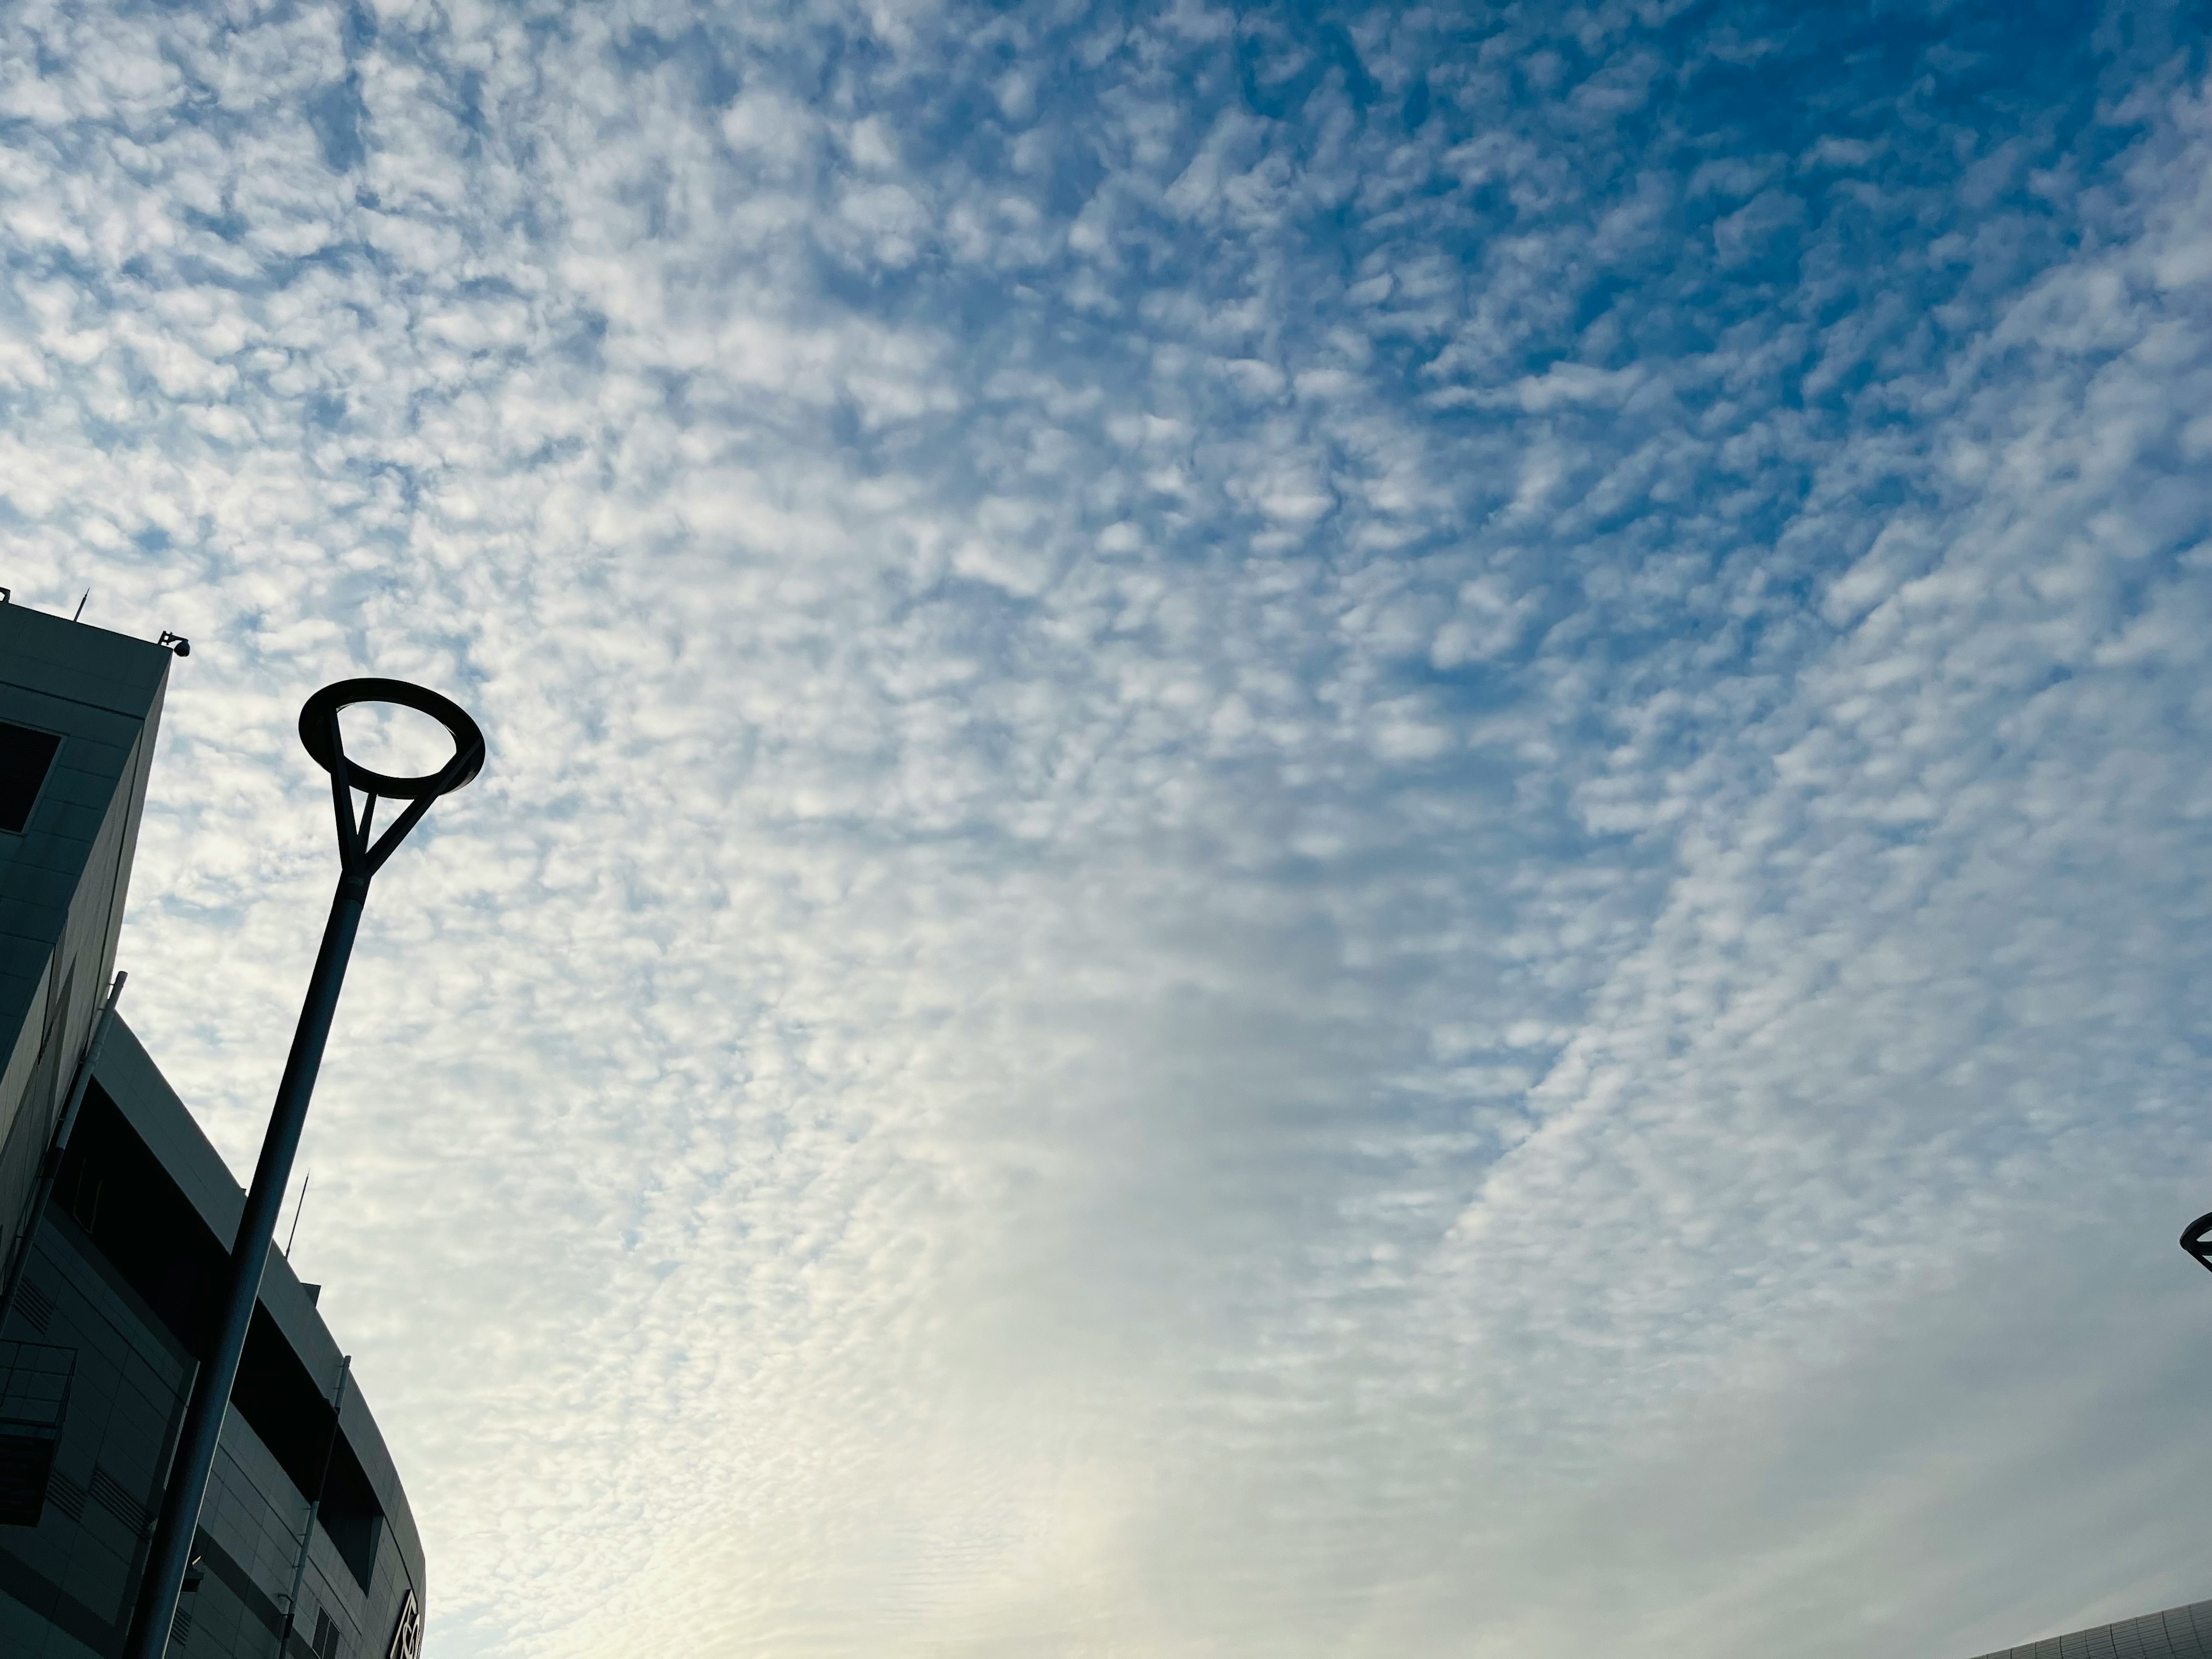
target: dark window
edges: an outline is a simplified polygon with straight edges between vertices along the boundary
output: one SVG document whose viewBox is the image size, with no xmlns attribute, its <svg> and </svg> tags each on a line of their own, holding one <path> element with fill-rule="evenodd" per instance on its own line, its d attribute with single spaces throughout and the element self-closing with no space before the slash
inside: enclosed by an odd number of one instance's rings
<svg viewBox="0 0 2212 1659">
<path fill-rule="evenodd" d="M 364 1592 L 369 1584 L 384 1522 L 380 1504 L 356 1456 L 343 1435 L 337 1439 L 318 1519 L 340 1557 Z"/>
<path fill-rule="evenodd" d="M 52 1437 L 0 1431 L 0 1525 L 36 1528 L 42 1517 L 56 1443 Z"/>
<path fill-rule="evenodd" d="M 0 830 L 21 834 L 58 750 L 60 739 L 57 735 L 0 720 Z"/>
<path fill-rule="evenodd" d="M 41 1344 L 0 1341 L 0 1525 L 34 1527 L 39 1524 L 48 1491 L 52 1460 L 69 1396 L 76 1356 L 75 1350 Z"/>
<path fill-rule="evenodd" d="M 319 1608 L 312 1647 L 318 1659 L 337 1659 L 340 1650 L 340 1628 L 327 1611 Z"/>
</svg>

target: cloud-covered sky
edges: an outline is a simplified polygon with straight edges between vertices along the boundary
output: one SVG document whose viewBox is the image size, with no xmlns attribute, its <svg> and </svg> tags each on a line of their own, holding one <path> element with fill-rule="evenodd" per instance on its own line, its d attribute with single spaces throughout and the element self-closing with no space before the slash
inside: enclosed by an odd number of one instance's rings
<svg viewBox="0 0 2212 1659">
<path fill-rule="evenodd" d="M 381 0 L 350 6 L 18 0 L 0 15 L 0 583 L 109 628 L 191 636 L 173 686 L 123 951 L 131 1018 L 236 1169 L 249 1168 L 335 867 L 325 796 L 291 728 L 307 690 L 364 671 L 422 679 L 479 714 L 493 758 L 380 878 L 302 1158 L 315 1176 L 298 1247 L 405 1475 L 430 1553 L 431 1659 L 607 1656 L 1954 1656 L 2212 1593 L 2201 1549 L 2212 1287 L 2172 1240 L 2211 1200 L 2212 95 L 2200 12 L 2155 4 L 1279 6 Z"/>
</svg>

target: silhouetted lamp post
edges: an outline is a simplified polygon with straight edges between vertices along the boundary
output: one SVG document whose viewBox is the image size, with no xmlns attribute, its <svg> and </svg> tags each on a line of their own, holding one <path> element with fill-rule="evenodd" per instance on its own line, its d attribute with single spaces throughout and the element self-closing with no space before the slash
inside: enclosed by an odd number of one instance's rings
<svg viewBox="0 0 2212 1659">
<path fill-rule="evenodd" d="M 126 1650 L 129 1659 L 163 1659 L 228 1407 L 246 1339 L 273 1234 L 371 879 L 438 797 L 464 787 L 477 775 L 484 760 L 484 740 L 474 720 L 449 699 L 405 682 L 358 678 L 331 684 L 310 696 L 301 714 L 300 736 L 310 756 L 331 774 L 342 872 L 233 1249 L 227 1290 L 210 1353 L 197 1370 L 134 1611 Z M 425 714 L 443 726 L 456 744 L 453 757 L 436 773 L 406 779 L 386 776 L 347 760 L 337 718 L 347 707 L 366 703 L 397 704 Z M 371 841 L 374 816 L 380 799 L 407 803 L 382 836 Z M 355 817 L 354 791 L 368 796 L 361 817 Z"/>
</svg>

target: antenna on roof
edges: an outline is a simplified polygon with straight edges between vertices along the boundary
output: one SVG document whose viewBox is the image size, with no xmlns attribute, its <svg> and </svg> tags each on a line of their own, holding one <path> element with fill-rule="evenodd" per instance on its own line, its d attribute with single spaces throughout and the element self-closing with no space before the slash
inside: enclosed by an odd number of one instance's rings
<svg viewBox="0 0 2212 1659">
<path fill-rule="evenodd" d="M 81 619 L 82 612 L 89 596 L 89 587 L 88 586 L 81 599 L 77 608 L 72 617 L 73 622 Z"/>
<path fill-rule="evenodd" d="M 303 1180 L 302 1188 L 296 1204 L 294 1221 L 289 1235 L 284 1254 L 288 1261 L 292 1246 L 295 1241 L 308 1187 L 312 1181 L 312 1169 Z"/>
</svg>

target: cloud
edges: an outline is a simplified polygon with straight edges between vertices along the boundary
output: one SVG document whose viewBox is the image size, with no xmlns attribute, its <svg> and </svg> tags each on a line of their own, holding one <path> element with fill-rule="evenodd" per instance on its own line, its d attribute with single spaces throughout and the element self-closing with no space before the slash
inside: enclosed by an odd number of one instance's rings
<svg viewBox="0 0 2212 1659">
<path fill-rule="evenodd" d="M 435 1654 L 702 1653 L 1960 1653 L 2203 1593 L 2178 1526 L 2200 1469 L 2187 1376 L 2197 1285 L 2170 1237 L 2202 1203 L 2205 552 L 2205 98 L 2168 13 L 1952 9 L 1938 20 L 1600 6 L 1468 28 L 1426 13 L 1243 13 L 1193 4 L 1131 10 L 597 8 L 17 9 L 0 29 L 0 385 L 7 581 L 23 600 L 195 641 L 174 682 L 125 944 L 135 1024 L 237 1168 L 249 1159 L 331 872 L 309 763 L 287 737 L 304 693 L 348 672 L 422 678 L 483 719 L 493 761 L 381 877 L 307 1143 L 316 1194 L 299 1246 L 392 1442 L 429 1545 Z"/>
</svg>

